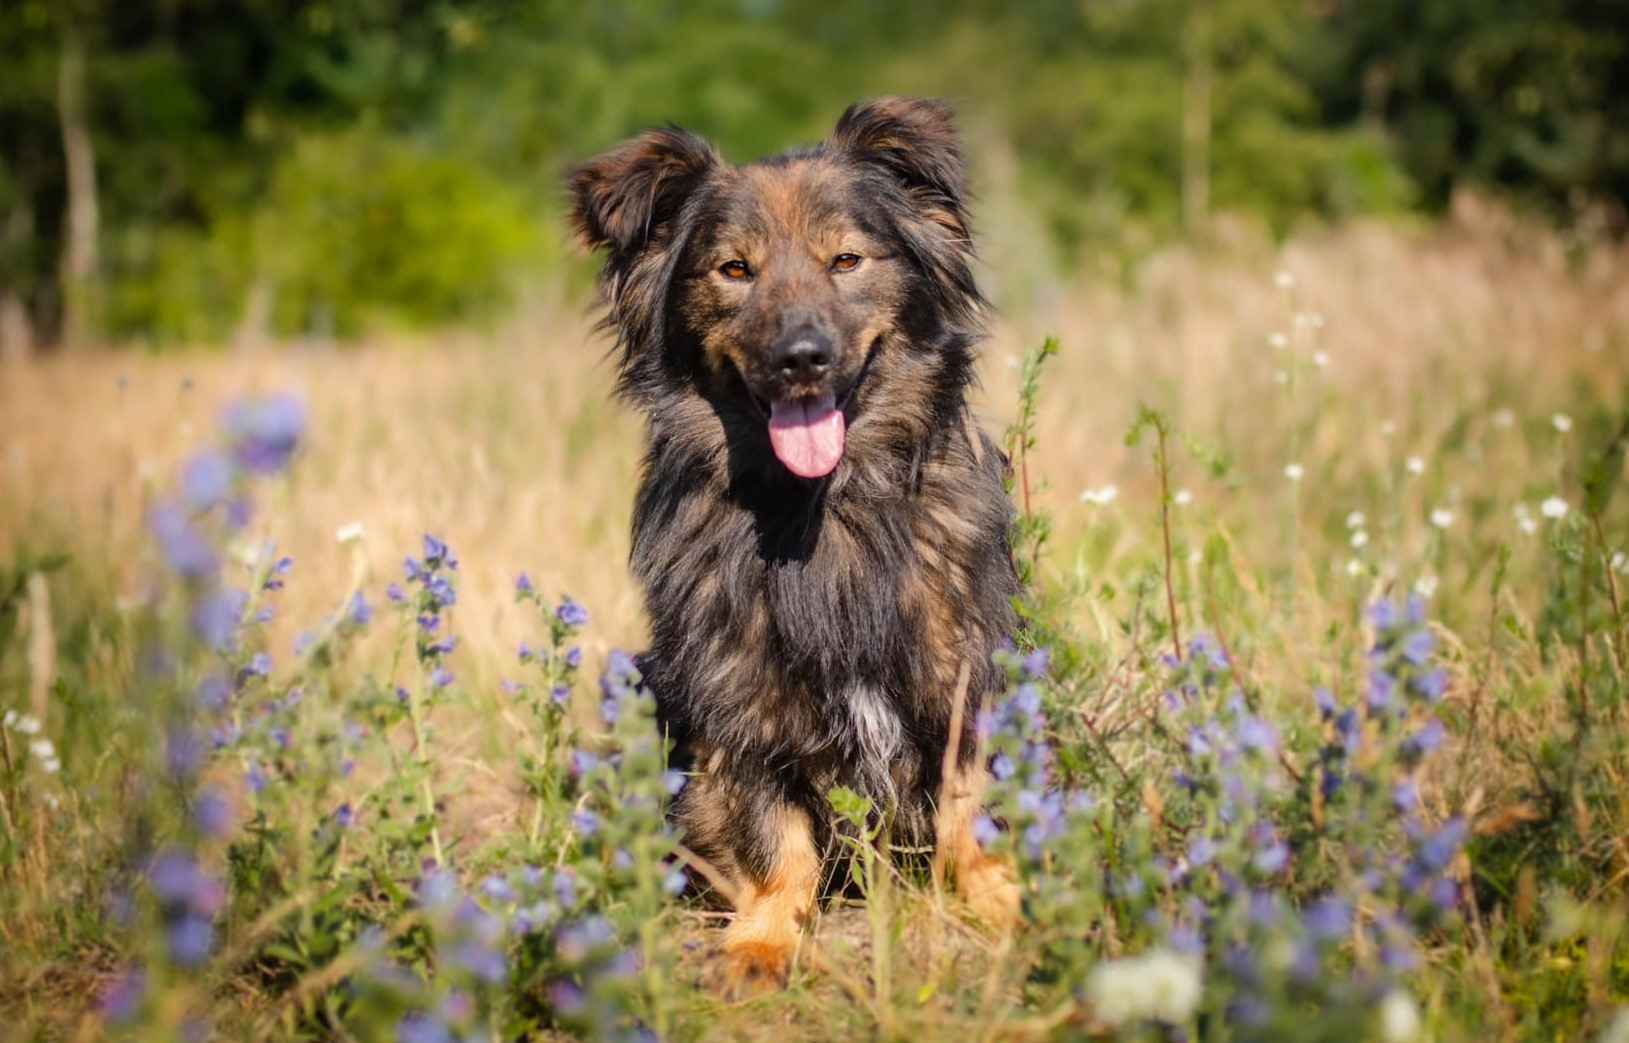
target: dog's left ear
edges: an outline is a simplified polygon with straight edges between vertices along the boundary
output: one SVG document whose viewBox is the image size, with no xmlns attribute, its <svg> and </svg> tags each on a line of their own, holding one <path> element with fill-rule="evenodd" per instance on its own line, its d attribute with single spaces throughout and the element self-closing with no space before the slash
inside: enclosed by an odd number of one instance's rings
<svg viewBox="0 0 1629 1043">
<path fill-rule="evenodd" d="M 574 171 L 568 179 L 573 223 L 581 241 L 591 249 L 607 247 L 613 260 L 632 255 L 661 233 L 697 184 L 722 161 L 707 141 L 676 126 L 644 133 L 599 156 Z"/>
<path fill-rule="evenodd" d="M 960 236 L 967 236 L 965 169 L 952 109 L 940 100 L 904 97 L 885 97 L 851 106 L 839 120 L 829 144 L 859 161 L 880 166 L 900 181 L 923 208 L 925 215 Z"/>
</svg>

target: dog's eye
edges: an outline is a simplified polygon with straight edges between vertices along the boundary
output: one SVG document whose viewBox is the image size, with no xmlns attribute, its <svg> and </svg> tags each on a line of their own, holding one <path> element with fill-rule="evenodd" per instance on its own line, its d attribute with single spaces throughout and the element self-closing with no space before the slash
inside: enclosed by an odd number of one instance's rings
<svg viewBox="0 0 1629 1043">
<path fill-rule="evenodd" d="M 719 270 L 726 278 L 733 280 L 742 280 L 749 279 L 752 273 L 747 263 L 741 260 L 731 260 L 722 265 Z"/>
<path fill-rule="evenodd" d="M 836 256 L 830 264 L 830 269 L 835 272 L 851 272 L 860 264 L 861 256 L 850 253 L 844 253 Z"/>
</svg>

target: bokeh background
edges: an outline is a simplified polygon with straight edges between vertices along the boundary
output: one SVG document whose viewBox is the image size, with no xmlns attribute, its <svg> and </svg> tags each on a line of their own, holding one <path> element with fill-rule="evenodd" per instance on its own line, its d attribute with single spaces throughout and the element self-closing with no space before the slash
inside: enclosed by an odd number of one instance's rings
<svg viewBox="0 0 1629 1043">
<path fill-rule="evenodd" d="M 1270 236 L 1359 215 L 1440 215 L 1461 188 L 1491 191 L 1586 234 L 1623 231 L 1629 187 L 1629 7 L 1615 0 L 1043 0 L 1034 3 L 819 0 L 619 0 L 590 4 L 548 0 L 10 0 L 0 14 L 0 342 L 11 355 L 73 343 L 221 344 L 264 338 L 329 338 L 493 320 L 540 290 L 581 276 L 560 222 L 562 171 L 627 134 L 671 120 L 705 133 L 737 161 L 821 138 L 847 103 L 874 93 L 932 93 L 956 102 L 966 125 L 993 291 L 1011 309 L 1066 291 L 1077 273 L 1111 278 L 1172 237 L 1204 235 L 1217 214 L 1234 215 Z"/>
<path fill-rule="evenodd" d="M 380 613 L 301 713 L 350 713 L 344 700 L 419 682 L 386 591 L 431 531 L 460 557 L 451 686 L 432 707 L 436 754 L 387 727 L 382 751 L 421 750 L 444 835 L 466 875 L 500 865 L 542 809 L 523 781 L 537 736 L 511 690 L 538 619 L 513 596 L 522 569 L 550 603 L 567 593 L 586 606 L 584 674 L 644 639 L 645 619 L 626 565 L 640 421 L 612 399 L 607 337 L 594 330 L 593 263 L 568 237 L 562 178 L 572 165 L 646 127 L 676 121 L 712 139 L 735 162 L 821 139 L 853 100 L 886 92 L 941 95 L 958 108 L 970 167 L 982 284 L 996 305 L 975 406 L 996 436 L 1018 417 L 1024 357 L 1053 335 L 1021 464 L 1032 617 L 1056 656 L 1049 696 L 1061 750 L 1106 800 L 1158 810 L 1178 752 L 1159 726 L 1172 626 L 1224 640 L 1243 684 L 1309 770 L 1321 741 L 1312 690 L 1361 699 L 1373 636 L 1364 608 L 1380 599 L 1423 598 L 1447 680 L 1440 757 L 1414 777 L 1427 820 L 1463 819 L 1474 838 L 1453 868 L 1469 932 L 1430 937 L 1414 987 L 1435 1039 L 1597 1039 L 1629 1001 L 1629 502 L 1622 496 L 1629 431 L 1629 3 L 1619 0 L 1041 0 L 1026 3 L 827 0 L 519 0 L 0 0 L 0 709 L 27 716 L 53 751 L 0 772 L 0 803 L 29 828 L 0 832 L 0 1021 L 21 1038 L 97 1038 L 100 1003 L 136 944 L 101 913 L 103 892 L 148 850 L 146 773 L 160 754 L 146 636 L 155 618 L 185 629 L 150 523 L 192 458 L 220 442 L 223 410 L 250 395 L 291 391 L 304 403 L 304 438 L 287 476 L 254 485 L 252 522 L 229 547 L 231 583 L 247 583 L 269 544 L 293 561 L 273 617 L 243 639 L 270 662 L 266 697 L 306 680 L 303 636 L 360 591 Z M 864 912 L 831 909 L 816 932 L 831 961 L 769 1004 L 729 1006 L 687 986 L 667 996 L 680 1039 L 1039 1038 L 1048 994 L 985 985 L 985 967 L 1027 967 L 1025 951 L 985 962 L 910 931 L 964 930 L 915 889 L 895 934 L 908 991 L 866 998 L 872 955 L 841 940 L 871 934 Z M 326 1037 L 291 1013 L 299 995 L 270 956 L 248 969 L 226 961 L 209 1002 L 221 1038 Z M 348 787 L 361 854 L 394 844 L 374 811 L 394 775 L 379 762 Z M 326 784 L 292 769 L 287 836 L 312 836 L 331 812 Z M 670 922 L 699 978 L 716 921 L 681 902 Z M 1144 404 L 1169 426 L 1164 480 L 1150 442 L 1125 439 Z M 234 925 L 278 888 L 234 885 Z M 242 820 L 255 805 L 237 772 L 220 772 Z M 179 1006 L 142 1038 L 176 1039 Z M 1327 1039 L 1377 1038 L 1356 1020 Z"/>
</svg>

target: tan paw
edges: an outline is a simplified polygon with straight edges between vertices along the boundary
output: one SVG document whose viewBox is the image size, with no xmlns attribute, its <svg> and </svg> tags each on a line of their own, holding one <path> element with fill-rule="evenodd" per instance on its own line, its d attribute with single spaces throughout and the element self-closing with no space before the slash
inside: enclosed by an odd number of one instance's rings
<svg viewBox="0 0 1629 1043">
<path fill-rule="evenodd" d="M 783 988 L 786 984 L 793 953 L 792 945 L 757 940 L 726 943 L 721 958 L 719 989 L 730 999 L 742 999 Z"/>
<path fill-rule="evenodd" d="M 984 857 L 958 871 L 957 889 L 975 916 L 984 924 L 1000 934 L 1010 933 L 1020 921 L 1021 895 L 1014 871 L 1004 860 L 992 857 Z"/>
</svg>

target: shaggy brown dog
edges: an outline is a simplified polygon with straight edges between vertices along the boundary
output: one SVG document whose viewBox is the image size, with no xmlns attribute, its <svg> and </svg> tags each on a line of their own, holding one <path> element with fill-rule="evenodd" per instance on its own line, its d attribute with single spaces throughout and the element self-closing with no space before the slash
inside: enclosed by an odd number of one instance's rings
<svg viewBox="0 0 1629 1043">
<path fill-rule="evenodd" d="M 949 109 L 934 101 L 888 98 L 850 108 L 826 143 L 737 168 L 702 140 L 676 127 L 643 134 L 585 165 L 570 178 L 576 226 L 584 242 L 607 253 L 601 281 L 618 343 L 621 394 L 647 416 L 647 448 L 634 517 L 632 566 L 644 588 L 654 641 L 640 662 L 680 765 L 694 773 L 674 808 L 687 844 L 727 877 L 737 912 L 723 939 L 727 971 L 740 983 L 782 978 L 817 895 L 830 827 L 827 791 L 844 784 L 874 799 L 898 840 L 937 843 L 974 911 L 1001 927 L 1016 917 L 1018 893 L 1005 864 L 983 853 L 969 831 L 985 785 L 975 753 L 978 709 L 1003 681 L 990 656 L 1014 631 L 1016 582 L 1007 540 L 1011 508 L 1002 488 L 1003 456 L 973 422 L 966 403 L 983 303 L 971 274 L 963 165 Z M 960 675 L 968 673 L 960 735 L 950 734 Z"/>
</svg>

